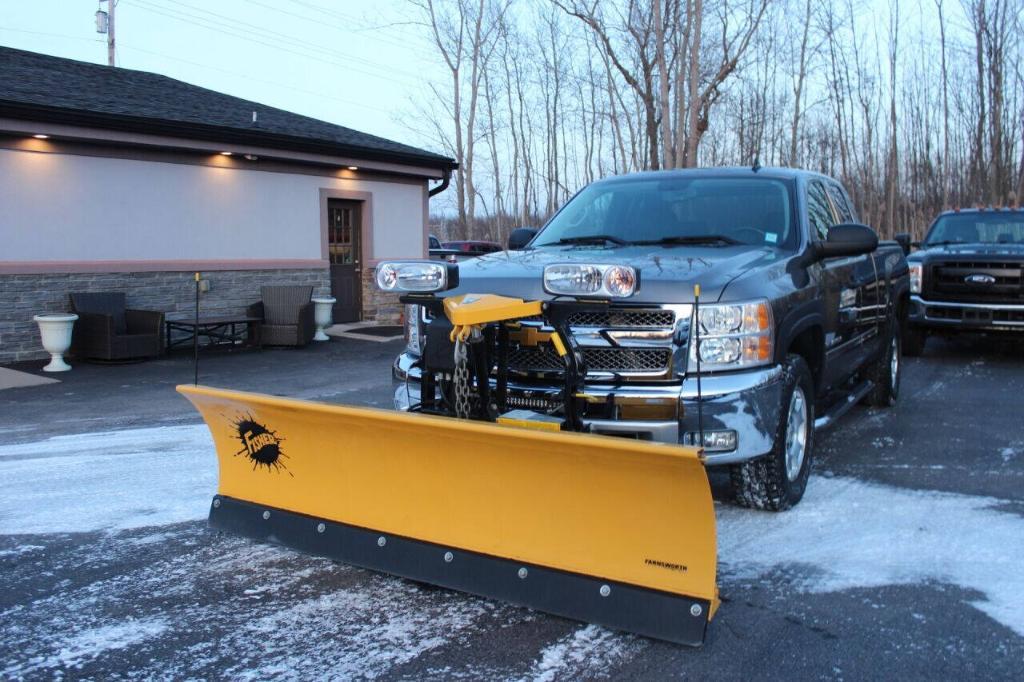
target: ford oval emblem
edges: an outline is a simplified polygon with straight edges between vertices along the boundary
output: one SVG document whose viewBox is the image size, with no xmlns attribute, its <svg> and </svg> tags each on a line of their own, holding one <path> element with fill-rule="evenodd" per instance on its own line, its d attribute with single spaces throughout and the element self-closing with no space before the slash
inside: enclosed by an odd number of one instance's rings
<svg viewBox="0 0 1024 682">
<path fill-rule="evenodd" d="M 978 273 L 969 275 L 964 278 L 964 281 L 969 284 L 990 285 L 996 283 L 996 278 L 987 274 L 976 274 Z"/>
</svg>

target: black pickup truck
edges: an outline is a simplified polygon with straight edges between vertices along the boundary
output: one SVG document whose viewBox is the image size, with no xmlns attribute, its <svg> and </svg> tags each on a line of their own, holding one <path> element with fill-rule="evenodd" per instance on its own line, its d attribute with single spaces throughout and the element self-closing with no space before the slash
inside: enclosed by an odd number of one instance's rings
<svg viewBox="0 0 1024 682">
<path fill-rule="evenodd" d="M 905 345 L 908 356 L 922 353 L 929 334 L 984 333 L 1024 333 L 1024 208 L 985 209 L 967 209 L 943 212 L 933 222 L 918 250 L 908 257 L 911 276 L 911 301 Z"/>
<path fill-rule="evenodd" d="M 811 469 L 814 430 L 828 426 L 859 400 L 882 407 L 894 404 L 899 393 L 902 322 L 909 305 L 909 276 L 903 249 L 895 242 L 880 243 L 874 231 L 859 223 L 845 188 L 829 177 L 793 169 L 742 168 L 659 171 L 604 179 L 582 189 L 524 247 L 459 262 L 456 287 L 438 295 L 493 294 L 555 303 L 548 276 L 561 277 L 558 287 L 590 282 L 570 273 L 626 272 L 629 297 L 609 299 L 607 309 L 571 315 L 566 323 L 579 348 L 589 401 L 581 416 L 586 431 L 662 442 L 703 445 L 708 466 L 728 466 L 737 502 L 747 506 L 780 511 L 800 501 Z M 560 359 L 548 345 L 514 346 L 507 351 L 507 407 L 540 411 L 558 403 Z M 423 352 L 433 323 L 424 306 L 409 305 L 406 312 L 408 346 L 394 364 L 396 407 L 407 410 L 418 405 Z"/>
</svg>

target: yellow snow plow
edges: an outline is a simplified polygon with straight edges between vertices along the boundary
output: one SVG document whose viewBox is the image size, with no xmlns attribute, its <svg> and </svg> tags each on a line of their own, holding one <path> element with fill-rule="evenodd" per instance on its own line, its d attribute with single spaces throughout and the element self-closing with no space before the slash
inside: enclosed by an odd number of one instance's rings
<svg viewBox="0 0 1024 682">
<path fill-rule="evenodd" d="M 418 303 L 431 306 L 449 333 L 440 353 L 450 352 L 452 369 L 425 367 L 438 385 L 425 382 L 419 414 L 320 403 L 198 386 L 177 387 L 202 414 L 213 435 L 219 462 L 219 488 L 211 506 L 210 522 L 214 527 L 372 569 L 677 643 L 700 645 L 717 606 L 715 517 L 708 481 L 698 449 L 580 433 L 573 406 L 588 399 L 570 333 L 558 320 L 563 311 L 547 303 L 484 295 L 443 299 L 417 293 Z M 564 408 L 549 415 L 504 409 L 502 392 L 501 345 L 511 340 L 551 344 L 567 364 Z M 552 325 L 526 334 L 522 321 L 539 316 Z"/>
</svg>

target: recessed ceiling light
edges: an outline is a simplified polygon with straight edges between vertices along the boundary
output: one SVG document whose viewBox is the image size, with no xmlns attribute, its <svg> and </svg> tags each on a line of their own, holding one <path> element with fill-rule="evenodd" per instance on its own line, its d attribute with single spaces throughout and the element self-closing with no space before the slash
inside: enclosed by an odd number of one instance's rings
<svg viewBox="0 0 1024 682">
<path fill-rule="evenodd" d="M 223 151 L 219 154 L 226 156 L 232 156 L 233 153 L 229 151 Z"/>
<path fill-rule="evenodd" d="M 34 134 L 33 137 L 37 139 L 48 139 L 50 136 L 46 134 Z"/>
<path fill-rule="evenodd" d="M 358 166 L 347 166 L 348 170 L 352 171 L 356 171 L 360 169 L 359 168 Z"/>
</svg>

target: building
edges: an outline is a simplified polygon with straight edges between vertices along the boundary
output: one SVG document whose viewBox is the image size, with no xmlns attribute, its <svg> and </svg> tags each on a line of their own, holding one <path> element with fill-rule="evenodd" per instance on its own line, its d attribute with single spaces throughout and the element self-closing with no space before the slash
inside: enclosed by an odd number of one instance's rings
<svg viewBox="0 0 1024 682">
<path fill-rule="evenodd" d="M 171 318 L 192 313 L 193 273 L 198 271 L 210 286 L 201 303 L 206 314 L 237 313 L 259 298 L 260 284 L 307 283 L 336 297 L 335 321 L 397 321 L 401 306 L 372 287 L 373 267 L 379 259 L 426 256 L 428 197 L 446 188 L 454 162 L 449 158 L 360 132 L 194 86 L 161 75 L 93 64 L 0 47 L 0 363 L 44 357 L 31 316 L 38 313 L 69 310 L 69 291 L 126 291 L 130 307 L 164 310 Z"/>
</svg>

